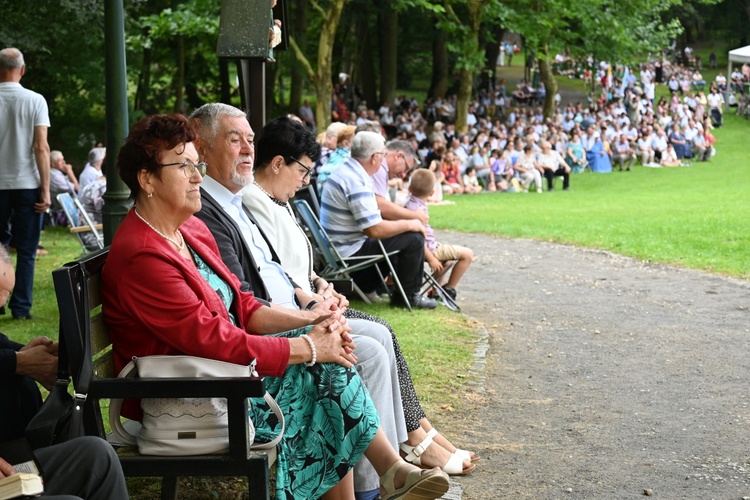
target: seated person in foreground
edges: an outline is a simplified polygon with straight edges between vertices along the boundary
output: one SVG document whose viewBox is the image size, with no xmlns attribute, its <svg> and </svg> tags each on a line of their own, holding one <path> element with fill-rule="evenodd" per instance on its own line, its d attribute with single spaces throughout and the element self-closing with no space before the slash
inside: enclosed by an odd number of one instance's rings
<svg viewBox="0 0 750 500">
<path fill-rule="evenodd" d="M 456 289 L 460 280 L 473 261 L 474 255 L 471 249 L 457 245 L 441 244 L 436 241 L 434 231 L 428 224 L 425 228 L 425 258 L 434 274 L 440 274 L 443 270 L 446 262 L 456 260 L 456 264 L 451 271 L 450 277 L 441 276 L 440 283 L 444 290 L 455 299 L 457 294 Z M 409 188 L 411 195 L 406 207 L 409 209 L 428 212 L 427 200 L 435 188 L 435 177 L 427 170 L 418 170 L 412 174 Z"/>
<path fill-rule="evenodd" d="M 207 165 L 200 161 L 193 143 L 197 136 L 187 119 L 181 116 L 155 115 L 135 123 L 118 156 L 117 167 L 136 204 L 117 229 L 102 275 L 102 308 L 113 344 L 115 370 L 121 370 L 133 356 L 189 354 L 244 365 L 256 359 L 258 372 L 265 376 L 266 387 L 288 419 L 277 459 L 276 497 L 288 499 L 353 498 L 351 469 L 364 452 L 380 476 L 382 498 L 439 498 L 448 488 L 448 476 L 438 469 L 422 471 L 400 459 L 379 427 L 379 419 L 368 394 L 352 364 L 357 360 L 349 330 L 337 314 L 298 313 L 265 305 L 240 288 L 240 282 L 223 264 L 216 242 L 204 223 L 192 215 L 201 208 L 200 184 Z M 255 398 L 251 403 L 257 442 L 268 440 L 278 434 L 280 425 L 263 399 Z M 123 415 L 137 420 L 142 416 L 136 400 L 123 403 Z M 238 149 L 245 138 L 236 133 L 222 139 Z M 252 168 L 252 162 L 241 161 L 237 168 Z"/>
<path fill-rule="evenodd" d="M 424 466 L 434 463 L 450 474 L 463 474 L 475 468 L 469 463 L 458 462 L 450 455 L 457 455 L 465 461 L 479 460 L 471 452 L 456 449 L 453 445 L 433 428 L 422 408 L 412 382 L 408 367 L 400 348 L 398 340 L 389 324 L 382 319 L 346 306 L 346 298 L 339 294 L 330 283 L 312 271 L 312 248 L 290 209 L 288 200 L 306 181 L 303 175 L 294 175 L 294 169 L 299 168 L 294 159 L 308 163 L 318 154 L 311 132 L 299 123 L 283 115 L 267 123 L 261 131 L 256 142 L 255 180 L 245 191 L 243 200 L 272 246 L 277 251 L 283 268 L 298 285 L 309 295 L 320 301 L 335 297 L 348 319 L 363 319 L 379 323 L 387 327 L 391 333 L 398 372 L 398 377 L 403 405 L 403 414 L 409 438 L 400 447 L 407 455 L 421 446 L 414 454 Z M 276 172 L 275 167 L 280 160 L 289 172 Z M 434 440 L 435 446 L 423 443 L 429 437 Z M 417 170 L 431 174 L 429 170 Z"/>
<path fill-rule="evenodd" d="M 79 437 L 60 444 L 34 450 L 34 456 L 42 469 L 45 492 L 43 496 L 64 495 L 66 499 L 81 498 L 96 500 L 126 500 L 128 496 L 123 473 L 118 459 L 112 447 L 99 437 Z M 15 342 L 0 333 L 0 444 L 23 437 L 27 425 L 42 403 L 37 381 L 49 390 L 55 383 L 58 365 L 58 343 L 46 337 L 38 337 L 25 345 Z M 0 245 L 0 305 L 4 305 L 15 283 L 15 273 L 12 261 L 4 248 Z M 17 473 L 12 466 L 0 455 L 0 479 Z"/>
<path fill-rule="evenodd" d="M 211 103 L 198 108 L 190 117 L 199 136 L 195 144 L 201 158 L 207 160 L 208 166 L 201 188 L 202 208 L 196 214 L 208 227 L 217 242 L 223 262 L 239 280 L 243 291 L 250 291 L 259 299 L 271 302 L 271 307 L 289 310 L 303 316 L 309 311 L 324 314 L 329 311 L 346 312 L 346 304 L 327 293 L 325 297 L 306 293 L 293 277 L 287 275 L 271 243 L 252 213 L 242 206 L 243 193 L 253 184 L 254 148 L 254 133 L 243 111 L 225 104 Z M 408 439 L 403 417 L 404 411 L 400 394 L 394 347 L 390 332 L 382 325 L 363 318 L 349 317 L 352 337 L 357 346 L 357 362 L 355 366 L 366 387 L 380 417 L 381 427 L 393 448 L 397 449 L 398 443 Z M 312 165 L 320 150 L 309 130 L 300 123 L 289 120 L 304 131 L 308 140 L 293 143 L 299 163 L 292 161 L 282 166 L 280 157 L 267 169 L 278 181 L 298 187 L 307 181 Z M 367 460 L 360 459 L 354 469 L 354 492 L 378 494 L 379 476 Z M 275 194 L 282 198 L 289 195 L 290 187 L 285 190 Z M 240 147 L 234 147 L 228 138 L 240 140 Z M 287 210 L 272 202 L 264 193 L 260 193 L 274 207 Z M 301 154 L 303 145 L 309 148 L 310 154 Z"/>
<path fill-rule="evenodd" d="M 381 215 L 373 189 L 371 175 L 381 168 L 382 156 L 386 154 L 384 138 L 379 134 L 365 131 L 357 134 L 352 142 L 351 157 L 331 175 L 324 188 L 321 203 L 321 223 L 343 257 L 380 254 L 379 239 L 387 252 L 399 250 L 396 272 L 403 288 L 412 307 L 433 309 L 437 306 L 434 300 L 424 298 L 419 294 L 422 267 L 424 260 L 424 226 L 418 219 L 384 220 Z M 380 283 L 376 270 L 372 268 L 352 274 L 354 278 L 364 293 L 374 291 Z M 392 304 L 399 306 L 403 300 L 398 294 L 394 294 Z"/>
</svg>

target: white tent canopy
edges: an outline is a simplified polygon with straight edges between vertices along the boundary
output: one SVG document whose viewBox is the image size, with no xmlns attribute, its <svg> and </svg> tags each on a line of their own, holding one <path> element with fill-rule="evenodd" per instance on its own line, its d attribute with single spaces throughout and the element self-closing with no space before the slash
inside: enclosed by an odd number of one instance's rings
<svg viewBox="0 0 750 500">
<path fill-rule="evenodd" d="M 732 72 L 733 63 L 738 64 L 746 63 L 750 63 L 750 45 L 743 47 L 739 48 L 729 51 L 728 56 L 728 67 L 727 76 Z"/>
</svg>

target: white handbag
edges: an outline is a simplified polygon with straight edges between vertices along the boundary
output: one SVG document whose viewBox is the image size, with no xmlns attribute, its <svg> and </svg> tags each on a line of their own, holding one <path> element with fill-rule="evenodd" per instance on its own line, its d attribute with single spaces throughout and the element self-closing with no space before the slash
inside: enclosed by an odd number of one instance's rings
<svg viewBox="0 0 750 500">
<path fill-rule="evenodd" d="M 143 413 L 142 426 L 135 436 L 123 427 L 120 416 L 123 399 L 111 399 L 109 414 L 110 427 L 117 440 L 126 445 L 137 445 L 142 455 L 181 456 L 227 453 L 229 448 L 228 434 L 227 404 L 225 398 L 150 398 L 140 400 Z M 133 377 L 156 378 L 257 377 L 254 360 L 248 365 L 239 365 L 211 359 L 180 355 L 154 355 L 134 358 L 118 373 L 118 378 Z M 270 442 L 253 444 L 255 432 L 253 423 L 248 414 L 248 444 L 250 449 L 270 449 L 275 447 L 283 437 L 285 426 L 284 416 L 272 396 L 267 391 L 263 397 L 281 423 L 281 433 Z"/>
</svg>

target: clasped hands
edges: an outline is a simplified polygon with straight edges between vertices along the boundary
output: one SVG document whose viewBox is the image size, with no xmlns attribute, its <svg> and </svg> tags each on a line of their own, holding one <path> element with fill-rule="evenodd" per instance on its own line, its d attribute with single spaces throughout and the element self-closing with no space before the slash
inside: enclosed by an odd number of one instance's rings
<svg viewBox="0 0 750 500">
<path fill-rule="evenodd" d="M 339 301 L 334 297 L 330 297 L 315 305 L 311 310 L 319 315 L 310 324 L 316 325 L 307 333 L 316 345 L 317 357 L 317 362 L 334 362 L 351 368 L 358 359 L 353 351 L 356 347 L 350 334 L 351 329 L 342 313 L 344 311 L 335 304 Z"/>
<path fill-rule="evenodd" d="M 58 364 L 58 356 L 59 344 L 46 337 L 37 337 L 20 349 L 16 354 L 16 374 L 28 376 L 42 384 L 48 390 L 54 386 L 56 380 Z"/>
</svg>

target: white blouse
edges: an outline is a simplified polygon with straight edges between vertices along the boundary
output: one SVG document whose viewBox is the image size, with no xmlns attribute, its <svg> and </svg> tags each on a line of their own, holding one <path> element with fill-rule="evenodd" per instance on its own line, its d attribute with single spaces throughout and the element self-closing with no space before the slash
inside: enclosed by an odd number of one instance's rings
<svg viewBox="0 0 750 500">
<path fill-rule="evenodd" d="M 283 269 L 305 293 L 312 294 L 309 280 L 312 270 L 312 248 L 305 233 L 297 223 L 290 205 L 282 206 L 277 204 L 254 183 L 246 188 L 243 198 L 243 203 L 253 215 L 279 257 Z"/>
</svg>

